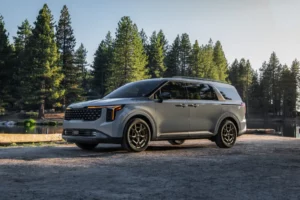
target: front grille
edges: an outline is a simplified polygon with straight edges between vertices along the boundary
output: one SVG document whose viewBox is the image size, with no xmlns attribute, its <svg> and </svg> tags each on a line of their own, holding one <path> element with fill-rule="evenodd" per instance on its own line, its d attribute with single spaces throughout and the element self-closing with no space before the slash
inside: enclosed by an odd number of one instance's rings
<svg viewBox="0 0 300 200">
<path fill-rule="evenodd" d="M 84 108 L 80 108 L 78 109 L 72 109 L 66 110 L 65 115 L 65 120 L 79 120 L 90 121 L 94 121 L 100 118 L 101 117 L 101 113 L 102 109 L 100 108 L 90 109 Z"/>
</svg>

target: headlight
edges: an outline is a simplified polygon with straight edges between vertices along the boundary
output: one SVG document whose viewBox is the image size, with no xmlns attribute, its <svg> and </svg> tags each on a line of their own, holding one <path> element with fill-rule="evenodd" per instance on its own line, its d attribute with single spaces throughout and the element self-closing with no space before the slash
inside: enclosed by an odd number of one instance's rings
<svg viewBox="0 0 300 200">
<path fill-rule="evenodd" d="M 107 106 L 106 109 L 107 107 L 106 114 L 106 121 L 114 121 L 116 116 L 116 113 L 121 110 L 123 109 L 124 105 L 118 105 L 114 106 Z"/>
</svg>

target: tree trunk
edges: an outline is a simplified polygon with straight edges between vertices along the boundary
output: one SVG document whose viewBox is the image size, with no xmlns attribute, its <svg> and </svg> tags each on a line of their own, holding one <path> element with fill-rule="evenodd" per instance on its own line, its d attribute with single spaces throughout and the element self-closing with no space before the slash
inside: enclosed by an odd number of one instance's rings
<svg viewBox="0 0 300 200">
<path fill-rule="evenodd" d="M 43 119 L 45 115 L 44 114 L 44 99 L 40 105 L 39 113 L 38 117 L 39 119 Z"/>
</svg>

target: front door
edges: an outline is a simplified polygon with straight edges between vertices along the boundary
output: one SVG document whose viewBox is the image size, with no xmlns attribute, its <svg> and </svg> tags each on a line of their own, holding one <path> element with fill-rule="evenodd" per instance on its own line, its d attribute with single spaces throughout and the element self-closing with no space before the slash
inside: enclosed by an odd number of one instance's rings
<svg viewBox="0 0 300 200">
<path fill-rule="evenodd" d="M 187 95 L 186 84 L 181 82 L 169 82 L 159 90 L 154 96 L 155 101 L 156 101 L 155 105 L 156 113 L 156 118 L 158 129 L 158 137 L 171 137 L 175 135 L 180 137 L 184 137 L 188 136 L 189 130 L 189 108 L 187 105 Z M 159 95 L 164 92 L 167 92 L 171 94 L 170 99 L 164 99 L 161 103 L 159 100 Z"/>
<path fill-rule="evenodd" d="M 222 109 L 221 103 L 218 99 L 214 91 L 213 87 L 207 84 L 201 83 L 188 83 L 187 86 L 189 99 L 188 101 L 188 105 L 190 109 L 190 132 L 191 136 L 194 134 L 202 134 L 213 133 L 217 121 L 220 116 Z"/>
</svg>

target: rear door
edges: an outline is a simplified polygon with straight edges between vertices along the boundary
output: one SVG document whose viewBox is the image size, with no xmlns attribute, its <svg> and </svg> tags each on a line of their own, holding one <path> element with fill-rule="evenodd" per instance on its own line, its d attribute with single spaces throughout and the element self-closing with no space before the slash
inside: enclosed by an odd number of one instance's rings
<svg viewBox="0 0 300 200">
<path fill-rule="evenodd" d="M 189 131 L 189 109 L 187 105 L 187 93 L 186 84 L 181 82 L 174 82 L 170 81 L 164 86 L 155 94 L 154 94 L 156 114 L 156 120 L 159 131 L 162 137 L 167 136 L 178 135 L 187 136 Z M 163 100 L 162 102 L 158 101 L 158 95 L 163 92 L 169 92 L 172 98 Z"/>
<path fill-rule="evenodd" d="M 221 102 L 218 99 L 214 89 L 211 85 L 204 83 L 197 82 L 187 83 L 188 97 L 188 105 L 190 113 L 190 136 L 201 134 L 213 133 L 217 121 L 221 114 L 222 110 Z"/>
</svg>

